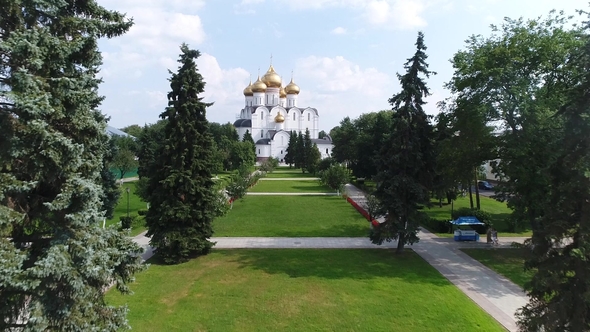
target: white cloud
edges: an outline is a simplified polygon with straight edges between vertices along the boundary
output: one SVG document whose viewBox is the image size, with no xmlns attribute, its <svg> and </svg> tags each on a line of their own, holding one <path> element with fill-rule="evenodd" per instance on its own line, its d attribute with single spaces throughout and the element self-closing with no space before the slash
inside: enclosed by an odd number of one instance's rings
<svg viewBox="0 0 590 332">
<path fill-rule="evenodd" d="M 301 0 L 297 1 L 285 0 L 274 0 L 284 4 L 293 10 L 315 10 L 333 7 L 339 7 L 348 8 L 356 12 L 361 12 L 360 16 L 367 22 L 373 26 L 400 29 L 411 29 L 425 26 L 426 22 L 422 15 L 427 6 L 423 0 Z M 264 2 L 264 0 L 243 0 L 239 6 L 250 5 Z M 437 3 L 441 0 L 431 0 L 432 5 Z"/>
<path fill-rule="evenodd" d="M 327 57 L 310 56 L 296 60 L 295 80 L 302 90 L 299 96 L 299 106 L 308 106 L 317 108 L 320 115 L 320 127 L 325 130 L 329 130 L 338 124 L 340 120 L 346 116 L 357 117 L 361 114 L 389 108 L 387 101 L 395 85 L 388 75 L 373 68 L 363 68 L 341 56 Z"/>
<path fill-rule="evenodd" d="M 339 35 L 346 34 L 347 30 L 345 28 L 341 27 L 337 27 L 332 30 L 331 31 L 332 34 Z"/>
</svg>

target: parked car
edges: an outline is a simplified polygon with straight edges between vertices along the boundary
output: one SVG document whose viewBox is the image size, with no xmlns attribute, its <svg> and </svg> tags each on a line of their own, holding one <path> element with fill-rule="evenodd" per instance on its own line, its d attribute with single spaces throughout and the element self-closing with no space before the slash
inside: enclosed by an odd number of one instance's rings
<svg viewBox="0 0 590 332">
<path fill-rule="evenodd" d="M 484 190 L 492 190 L 493 188 L 493 187 L 489 182 L 485 181 L 478 181 L 478 188 Z"/>
</svg>

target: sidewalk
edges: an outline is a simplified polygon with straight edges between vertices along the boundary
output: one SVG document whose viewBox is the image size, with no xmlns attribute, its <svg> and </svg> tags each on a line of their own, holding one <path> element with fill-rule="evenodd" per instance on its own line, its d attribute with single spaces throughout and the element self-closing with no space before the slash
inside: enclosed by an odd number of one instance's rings
<svg viewBox="0 0 590 332">
<path fill-rule="evenodd" d="M 510 281 L 491 270 L 459 250 L 461 248 L 491 248 L 491 246 L 483 242 L 474 243 L 454 242 L 452 238 L 440 238 L 430 232 L 423 230 L 419 232 L 420 242 L 408 247 L 412 249 L 442 274 L 446 278 L 455 285 L 484 310 L 510 331 L 517 331 L 515 312 L 529 301 L 522 289 Z M 319 249 L 330 248 L 393 248 L 397 247 L 397 242 L 386 242 L 380 246 L 372 244 L 368 238 L 340 238 L 336 237 L 330 238 L 307 237 L 297 238 L 239 237 L 217 237 L 210 240 L 217 243 L 214 248 L 219 249 L 266 248 L 270 249 L 289 248 L 315 248 Z M 132 239 L 146 250 L 142 256 L 145 261 L 154 254 L 149 244 L 149 239 L 142 233 Z M 345 189 L 349 197 L 361 205 L 365 198 L 364 193 L 353 185 L 347 184 Z M 494 246 L 502 248 L 509 247 L 512 242 L 522 242 L 526 238 L 502 238 L 499 246 Z M 248 193 L 262 195 L 298 195 L 298 193 Z"/>
</svg>

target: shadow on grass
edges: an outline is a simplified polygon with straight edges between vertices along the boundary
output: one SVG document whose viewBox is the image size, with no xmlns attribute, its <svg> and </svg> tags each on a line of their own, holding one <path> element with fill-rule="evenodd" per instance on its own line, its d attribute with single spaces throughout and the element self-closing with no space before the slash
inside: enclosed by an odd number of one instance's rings
<svg viewBox="0 0 590 332">
<path fill-rule="evenodd" d="M 393 250 L 383 249 L 247 249 L 245 250 L 225 250 L 215 251 L 215 253 L 231 257 L 230 261 L 238 263 L 240 269 L 251 269 L 260 270 L 270 274 L 286 274 L 291 278 L 312 277 L 326 279 L 352 279 L 363 280 L 381 278 L 399 278 L 409 283 L 428 283 L 440 286 L 449 286 L 448 281 L 442 277 L 413 251 L 407 250 L 402 254 L 395 254 Z"/>
</svg>

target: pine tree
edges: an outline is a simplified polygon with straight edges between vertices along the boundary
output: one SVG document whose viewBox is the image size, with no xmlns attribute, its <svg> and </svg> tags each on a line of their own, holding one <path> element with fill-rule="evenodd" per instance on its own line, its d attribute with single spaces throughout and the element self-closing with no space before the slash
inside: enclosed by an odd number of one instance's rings
<svg viewBox="0 0 590 332">
<path fill-rule="evenodd" d="M 311 173 L 311 171 L 309 167 L 311 162 L 312 162 L 312 154 L 313 144 L 312 144 L 310 132 L 308 128 L 307 127 L 304 135 L 303 138 L 303 145 L 302 168 L 306 171 Z"/>
<path fill-rule="evenodd" d="M 295 151 L 295 167 L 297 168 L 301 168 L 304 173 L 305 169 L 304 171 L 305 161 L 305 144 L 303 136 L 301 132 L 299 132 L 297 138 L 297 143 Z"/>
<path fill-rule="evenodd" d="M 317 174 L 319 166 L 321 159 L 321 154 L 318 148 L 316 143 L 313 143 L 309 152 L 307 156 L 306 164 L 306 168 L 310 174 Z"/>
<path fill-rule="evenodd" d="M 127 327 L 126 308 L 106 305 L 103 291 L 114 282 L 120 291 L 128 292 L 127 285 L 135 272 L 142 269 L 140 255 L 143 250 L 115 228 L 101 229 L 101 223 L 105 214 L 102 200 L 105 195 L 101 173 L 105 168 L 105 154 L 109 148 L 105 117 L 97 109 L 102 99 L 97 93 L 100 80 L 96 76 L 102 60 L 97 45 L 97 38 L 118 36 L 126 32 L 132 24 L 124 15 L 104 9 L 94 1 L 26 1 L 12 0 L 2 2 L 0 17 L 0 162 L 0 315 L 0 331 L 118 331 Z"/>
<path fill-rule="evenodd" d="M 170 84 L 171 90 L 168 94 L 169 105 L 160 117 L 167 120 L 165 131 L 165 139 L 157 154 L 159 158 L 156 162 L 155 172 L 149 175 L 148 187 L 150 208 L 146 216 L 148 231 L 147 236 L 151 237 L 150 243 L 166 263 L 176 263 L 184 261 L 196 255 L 208 253 L 213 244 L 209 239 L 213 233 L 211 224 L 215 215 L 215 196 L 214 182 L 211 178 L 211 170 L 213 166 L 213 140 L 206 117 L 206 109 L 213 103 L 204 103 L 199 95 L 204 91 L 205 83 L 194 62 L 200 55 L 199 51 L 190 49 L 183 43 L 179 60 L 180 66 L 177 73 L 171 73 Z"/>
<path fill-rule="evenodd" d="M 388 139 L 381 151 L 381 157 L 378 163 L 377 187 L 375 195 L 381 200 L 388 213 L 388 217 L 386 221 L 372 231 L 371 236 L 372 242 L 380 244 L 384 241 L 398 240 L 397 252 L 402 253 L 405 244 L 411 244 L 418 241 L 417 233 L 422 214 L 418 209 L 419 205 L 429 203 L 429 192 L 434 172 L 434 152 L 432 138 L 433 130 L 428 118 L 421 106 L 425 104 L 422 98 L 429 95 L 428 89 L 420 74 L 428 77 L 434 73 L 428 70 L 427 55 L 423 52 L 427 49 L 423 41 L 423 33 L 419 32 L 416 44 L 416 54 L 405 63 L 406 74 L 398 76 L 402 91 L 392 97 L 389 101 L 393 107 L 392 124 Z"/>
<path fill-rule="evenodd" d="M 285 163 L 289 164 L 289 167 L 293 167 L 292 166 L 295 162 L 295 153 L 297 142 L 297 136 L 295 132 L 291 130 L 288 146 L 286 150 L 285 161 Z"/>
</svg>

